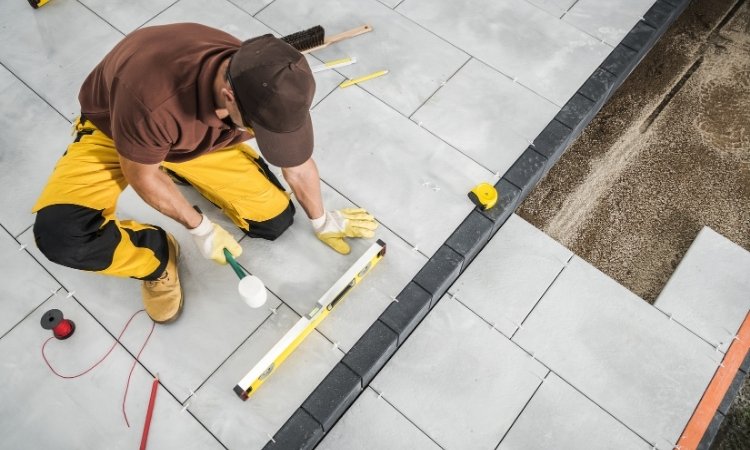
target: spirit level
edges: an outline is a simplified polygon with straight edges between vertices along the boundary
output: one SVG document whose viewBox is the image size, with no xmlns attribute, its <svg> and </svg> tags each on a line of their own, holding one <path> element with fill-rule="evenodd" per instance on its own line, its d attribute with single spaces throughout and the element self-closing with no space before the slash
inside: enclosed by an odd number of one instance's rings
<svg viewBox="0 0 750 450">
<path fill-rule="evenodd" d="M 309 334 L 331 311 L 369 272 L 382 258 L 386 251 L 386 245 L 382 240 L 375 242 L 320 299 L 310 313 L 300 318 L 297 322 L 234 387 L 234 391 L 243 401 L 250 397 L 298 346 Z"/>
</svg>

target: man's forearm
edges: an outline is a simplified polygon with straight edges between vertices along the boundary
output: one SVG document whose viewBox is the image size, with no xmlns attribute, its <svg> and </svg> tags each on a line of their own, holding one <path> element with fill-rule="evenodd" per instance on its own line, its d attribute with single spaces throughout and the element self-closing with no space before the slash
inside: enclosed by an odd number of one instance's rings
<svg viewBox="0 0 750 450">
<path fill-rule="evenodd" d="M 150 176 L 139 180 L 135 183 L 131 183 L 132 187 L 145 202 L 163 214 L 180 223 L 187 228 L 194 228 L 198 226 L 202 219 L 202 215 L 197 212 L 183 196 L 169 176 L 162 172 L 158 171 Z"/>
<path fill-rule="evenodd" d="M 282 172 L 292 191 L 310 219 L 315 219 L 323 216 L 324 211 L 321 193 L 319 173 L 316 165 L 312 159 L 311 159 L 299 166 L 294 168 L 283 168 Z"/>
</svg>

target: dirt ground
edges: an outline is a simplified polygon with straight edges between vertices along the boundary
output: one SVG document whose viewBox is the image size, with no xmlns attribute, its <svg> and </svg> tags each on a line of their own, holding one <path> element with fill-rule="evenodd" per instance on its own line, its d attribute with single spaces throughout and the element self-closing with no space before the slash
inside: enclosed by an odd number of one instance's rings
<svg viewBox="0 0 750 450">
<path fill-rule="evenodd" d="M 750 250 L 750 4 L 745 0 L 695 0 L 667 32 L 583 133 L 519 208 L 518 214 L 648 302 L 653 303 L 702 227 L 708 226 L 744 248 Z M 748 380 L 726 419 L 713 448 L 750 449 L 750 384 Z"/>
</svg>

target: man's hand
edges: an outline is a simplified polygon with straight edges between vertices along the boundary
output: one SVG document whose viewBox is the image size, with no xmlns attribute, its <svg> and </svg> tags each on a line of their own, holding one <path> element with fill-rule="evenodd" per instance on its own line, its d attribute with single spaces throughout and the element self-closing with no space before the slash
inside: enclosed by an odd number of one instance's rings
<svg viewBox="0 0 750 450">
<path fill-rule="evenodd" d="M 346 208 L 340 210 L 327 212 L 321 217 L 312 221 L 317 237 L 323 242 L 341 254 L 348 254 L 350 251 L 350 246 L 345 242 L 344 237 L 367 238 L 372 238 L 378 225 L 373 216 L 369 214 L 366 210 L 359 208 Z"/>
<path fill-rule="evenodd" d="M 325 212 L 320 191 L 320 181 L 317 167 L 312 158 L 299 166 L 290 168 L 282 168 L 283 176 L 289 184 L 297 199 L 311 221 L 316 234 L 319 239 L 341 254 L 346 254 L 350 253 L 350 246 L 345 242 L 344 237 L 369 238 L 374 237 L 374 231 L 378 225 L 373 216 L 363 209 L 355 208 Z"/>
<path fill-rule="evenodd" d="M 211 222 L 207 216 L 203 215 L 201 223 L 195 228 L 189 230 L 196 244 L 204 257 L 213 260 L 218 263 L 223 264 L 227 263 L 223 250 L 227 248 L 234 258 L 239 257 L 242 252 L 242 248 L 238 242 L 225 230 L 219 225 Z"/>
</svg>

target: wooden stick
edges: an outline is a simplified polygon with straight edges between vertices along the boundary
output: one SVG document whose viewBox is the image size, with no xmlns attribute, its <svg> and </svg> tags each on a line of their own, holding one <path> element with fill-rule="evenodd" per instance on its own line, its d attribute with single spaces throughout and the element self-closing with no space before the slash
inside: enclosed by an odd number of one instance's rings
<svg viewBox="0 0 750 450">
<path fill-rule="evenodd" d="M 390 72 L 387 70 L 381 70 L 370 74 L 345 81 L 340 84 L 340 88 L 345 88 L 353 85 L 379 77 Z"/>
</svg>

